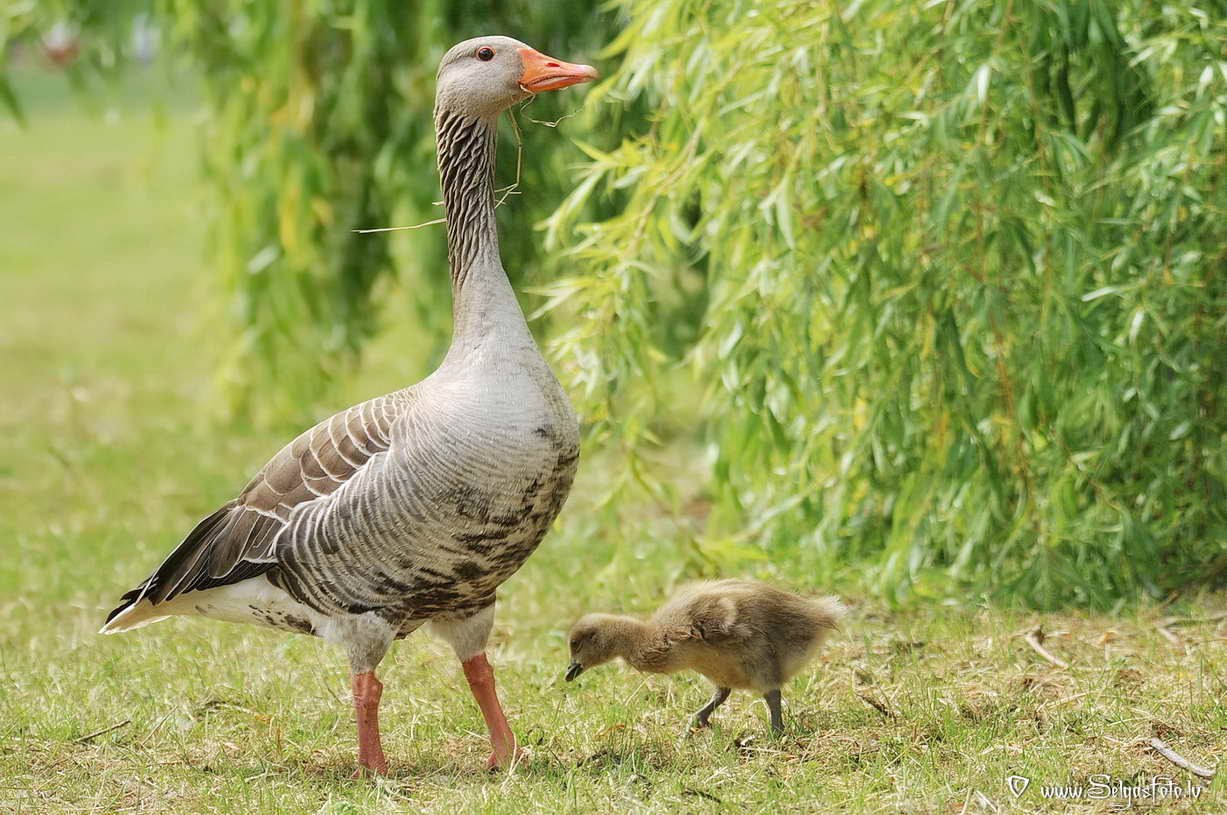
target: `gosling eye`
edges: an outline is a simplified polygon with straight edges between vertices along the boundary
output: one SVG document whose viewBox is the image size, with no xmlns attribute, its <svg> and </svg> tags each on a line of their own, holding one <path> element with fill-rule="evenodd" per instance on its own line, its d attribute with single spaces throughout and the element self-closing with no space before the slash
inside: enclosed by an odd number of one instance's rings
<svg viewBox="0 0 1227 815">
<path fill-rule="evenodd" d="M 493 59 L 495 55 L 495 51 L 491 48 L 487 46 L 483 46 L 477 50 L 476 55 L 479 60 L 488 62 Z"/>
</svg>

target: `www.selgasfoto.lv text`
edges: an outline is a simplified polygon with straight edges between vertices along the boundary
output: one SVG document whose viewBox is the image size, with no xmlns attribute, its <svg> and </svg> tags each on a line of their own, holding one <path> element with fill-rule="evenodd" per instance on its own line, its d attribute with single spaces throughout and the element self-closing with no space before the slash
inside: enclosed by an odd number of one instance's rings
<svg viewBox="0 0 1227 815">
<path fill-rule="evenodd" d="M 1155 776 L 1148 779 L 1117 779 L 1108 774 L 1092 774 L 1083 782 L 1072 782 L 1064 785 L 1046 784 L 1039 786 L 1039 793 L 1044 799 L 1078 800 L 1130 799 L 1137 800 L 1181 799 L 1185 798 L 1198 799 L 1204 790 L 1203 785 L 1193 782 L 1182 783 L 1167 776 Z"/>
</svg>

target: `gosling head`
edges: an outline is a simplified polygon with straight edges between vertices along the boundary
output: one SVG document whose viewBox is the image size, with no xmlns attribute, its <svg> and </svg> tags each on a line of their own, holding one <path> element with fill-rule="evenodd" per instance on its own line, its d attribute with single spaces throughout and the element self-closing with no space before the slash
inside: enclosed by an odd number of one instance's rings
<svg viewBox="0 0 1227 815">
<path fill-rule="evenodd" d="M 625 654 L 625 631 L 635 625 L 635 621 L 614 615 L 593 613 L 583 616 L 572 626 L 569 634 L 570 664 L 565 675 L 566 681 L 572 681 L 587 669 L 600 665 Z"/>
</svg>

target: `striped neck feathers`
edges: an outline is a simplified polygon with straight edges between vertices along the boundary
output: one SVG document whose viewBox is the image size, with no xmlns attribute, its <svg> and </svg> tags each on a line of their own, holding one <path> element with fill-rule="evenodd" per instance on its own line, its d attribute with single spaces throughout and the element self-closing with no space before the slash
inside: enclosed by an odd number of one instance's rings
<svg viewBox="0 0 1227 815">
<path fill-rule="evenodd" d="M 501 272 L 496 221 L 494 213 L 494 182 L 496 121 L 480 117 L 455 113 L 440 108 L 436 113 L 436 128 L 439 168 L 446 217 L 448 254 L 454 293 L 458 294 L 475 267 L 496 268 Z"/>
</svg>

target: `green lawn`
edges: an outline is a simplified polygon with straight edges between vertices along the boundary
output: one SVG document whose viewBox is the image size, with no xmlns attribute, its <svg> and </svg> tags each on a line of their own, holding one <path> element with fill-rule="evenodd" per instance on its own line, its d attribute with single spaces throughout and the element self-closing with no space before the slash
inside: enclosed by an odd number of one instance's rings
<svg viewBox="0 0 1227 815">
<path fill-rule="evenodd" d="M 1104 617 L 1070 614 L 1046 616 L 967 605 L 890 610 L 856 591 L 757 566 L 757 575 L 803 590 L 843 593 L 854 610 L 818 664 L 784 691 L 790 733 L 779 741 L 766 737 L 764 705 L 741 694 L 719 713 L 715 731 L 684 738 L 682 724 L 708 693 L 695 677 L 646 679 L 614 665 L 564 685 L 566 625 L 586 609 L 647 611 L 684 575 L 684 557 L 649 540 L 618 555 L 594 541 L 590 485 L 599 480 L 599 457 L 588 454 L 561 527 L 503 591 L 491 654 L 509 715 L 531 757 L 509 773 L 486 774 L 484 727 L 449 650 L 423 633 L 395 647 L 383 668 L 385 745 L 393 766 L 389 780 L 350 780 L 355 746 L 344 658 L 318 640 L 217 623 L 176 620 L 114 638 L 94 634 L 106 612 L 205 513 L 230 496 L 286 436 L 220 423 L 212 375 L 226 329 L 204 253 L 208 197 L 195 178 L 194 115 L 188 103 L 172 105 L 160 128 L 135 102 L 144 92 L 128 89 L 114 111 L 84 112 L 53 81 L 26 77 L 25 86 L 35 97 L 28 131 L 0 122 L 0 342 L 5 377 L 0 429 L 0 813 L 676 812 L 973 812 L 1062 810 L 1038 788 L 1103 772 L 1132 784 L 1162 774 L 1184 783 L 1193 779 L 1142 744 L 1157 736 L 1194 762 L 1214 766 L 1227 747 L 1227 624 L 1220 618 L 1227 596 L 1204 596 Z M 370 367 L 339 393 L 334 408 L 414 380 L 430 362 L 412 347 L 413 326 L 397 324 L 372 352 Z M 1163 805 L 1161 811 L 1223 811 L 1227 790 L 1218 780 L 1195 802 Z M 1038 625 L 1067 670 L 1042 660 L 1018 635 Z M 388 290 L 388 318 L 409 313 L 407 291 Z M 1032 777 L 1034 785 L 1017 802 L 1005 785 L 1011 773 Z M 1107 811 L 1125 801 L 1071 804 L 1075 811 Z M 1168 615 L 1183 618 L 1168 638 L 1155 624 Z"/>
</svg>

